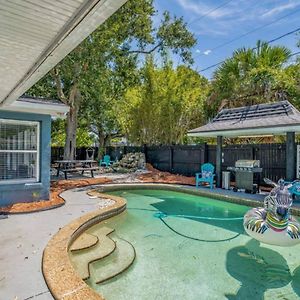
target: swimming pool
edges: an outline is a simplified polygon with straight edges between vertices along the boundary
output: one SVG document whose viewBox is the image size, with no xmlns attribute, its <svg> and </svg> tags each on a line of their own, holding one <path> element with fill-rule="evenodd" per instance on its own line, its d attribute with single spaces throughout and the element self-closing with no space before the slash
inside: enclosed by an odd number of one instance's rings
<svg viewBox="0 0 300 300">
<path fill-rule="evenodd" d="M 91 287 L 103 295 L 107 299 L 247 299 L 299 299 L 300 293 L 300 246 L 285 248 L 261 244 L 247 236 L 244 232 L 242 222 L 243 215 L 250 207 L 184 193 L 160 190 L 145 190 L 128 190 L 109 192 L 109 194 L 123 197 L 128 201 L 127 212 L 103 222 L 105 226 L 115 229 L 114 237 L 124 239 L 134 246 L 136 253 L 136 258 L 133 264 L 122 274 L 100 284 L 95 284 L 92 271 L 91 278 L 86 281 Z M 104 226 L 102 222 L 88 229 L 86 233 L 95 234 Z"/>
</svg>

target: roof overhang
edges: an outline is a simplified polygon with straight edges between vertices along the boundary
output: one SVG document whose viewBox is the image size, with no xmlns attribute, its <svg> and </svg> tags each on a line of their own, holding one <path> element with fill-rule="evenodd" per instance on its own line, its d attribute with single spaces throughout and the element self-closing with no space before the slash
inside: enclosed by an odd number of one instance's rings
<svg viewBox="0 0 300 300">
<path fill-rule="evenodd" d="M 0 77 L 1 81 L 0 90 L 0 104 L 2 109 L 12 104 L 60 61 L 101 24 L 106 20 L 128 0 L 67 0 L 63 1 L 55 0 L 51 1 L 41 0 L 37 2 L 13 0 L 2 5 L 0 12 L 0 25 L 1 29 L 0 44 L 1 49 L 0 60 Z M 25 109 L 18 104 L 13 108 Z"/>
<path fill-rule="evenodd" d="M 300 124 L 295 124 L 291 125 L 287 125 L 289 126 L 283 125 L 269 127 L 255 128 L 232 129 L 230 130 L 223 130 L 204 132 L 190 132 L 189 131 L 188 136 L 193 137 L 215 137 L 219 136 L 228 137 L 251 136 L 270 135 L 283 135 L 287 133 L 288 132 L 300 132 Z"/>
<path fill-rule="evenodd" d="M 59 104 L 55 103 L 38 103 L 34 101 L 24 101 L 20 100 L 13 102 L 11 105 L 7 106 L 2 106 L 0 109 L 6 111 L 32 113 L 50 115 L 53 117 L 61 118 L 65 118 L 65 117 L 69 110 L 68 106 L 62 103 Z"/>
<path fill-rule="evenodd" d="M 288 132 L 300 132 L 300 113 L 288 100 L 282 100 L 269 103 L 265 103 L 235 108 L 223 109 L 208 123 L 200 127 L 193 129 L 188 132 L 188 136 L 193 137 L 215 137 L 219 136 L 230 137 L 260 136 L 273 135 L 282 135 Z"/>
</svg>

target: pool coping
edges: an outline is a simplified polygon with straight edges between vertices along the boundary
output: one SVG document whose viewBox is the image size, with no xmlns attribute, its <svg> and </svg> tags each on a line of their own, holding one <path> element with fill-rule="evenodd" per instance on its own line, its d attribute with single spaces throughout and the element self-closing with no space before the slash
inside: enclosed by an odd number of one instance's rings
<svg viewBox="0 0 300 300">
<path fill-rule="evenodd" d="M 115 201 L 113 205 L 88 213 L 74 220 L 59 230 L 48 243 L 43 252 L 42 263 L 42 272 L 48 288 L 54 299 L 64 300 L 79 299 L 100 300 L 104 299 L 103 296 L 98 293 L 91 288 L 82 280 L 73 267 L 68 254 L 69 248 L 73 241 L 83 232 L 87 229 L 96 224 L 119 214 L 123 212 L 126 208 L 126 201 L 124 198 L 110 195 L 102 194 L 90 190 L 87 194 L 107 199 L 111 199 Z"/>
<path fill-rule="evenodd" d="M 257 200 L 244 197 L 243 198 L 243 194 L 238 193 L 236 196 L 232 195 L 227 195 L 218 193 L 214 193 L 214 190 L 212 189 L 197 188 L 193 186 L 176 184 L 160 183 L 111 183 L 104 185 L 98 185 L 96 190 L 105 193 L 112 191 L 116 191 L 122 189 L 130 190 L 131 189 L 139 189 L 143 188 L 154 189 L 159 189 L 163 190 L 166 189 L 177 192 L 183 192 L 194 195 L 202 196 L 214 199 L 247 206 L 252 207 L 262 207 L 264 202 Z M 290 210 L 293 215 L 300 216 L 300 207 L 293 206 Z"/>
<path fill-rule="evenodd" d="M 114 204 L 86 214 L 74 220 L 59 230 L 48 243 L 43 252 L 42 263 L 42 272 L 46 283 L 54 299 L 65 300 L 77 299 L 104 300 L 103 296 L 92 289 L 84 282 L 76 272 L 71 263 L 68 252 L 73 241 L 83 232 L 92 226 L 119 214 L 126 210 L 126 200 L 122 197 L 105 194 L 103 194 L 122 189 L 128 190 L 145 188 L 150 189 L 168 190 L 188 193 L 194 195 L 209 197 L 214 199 L 253 207 L 262 206 L 262 202 L 257 200 L 213 193 L 200 189 L 192 189 L 186 186 L 176 184 L 148 183 L 121 183 L 119 184 L 108 184 L 92 186 L 87 194 L 101 198 L 115 200 Z M 300 216 L 300 208 L 291 208 L 293 214 Z"/>
</svg>

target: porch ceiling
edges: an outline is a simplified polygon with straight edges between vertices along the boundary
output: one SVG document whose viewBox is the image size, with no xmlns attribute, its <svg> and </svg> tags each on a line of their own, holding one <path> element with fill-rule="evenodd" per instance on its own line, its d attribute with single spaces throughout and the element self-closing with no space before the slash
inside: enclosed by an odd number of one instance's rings
<svg viewBox="0 0 300 300">
<path fill-rule="evenodd" d="M 12 103 L 52 68 L 81 42 L 85 38 L 124 4 L 127 0 L 36 0 L 1 0 L 0 19 L 0 101 L 1 105 L 8 105 Z"/>
</svg>

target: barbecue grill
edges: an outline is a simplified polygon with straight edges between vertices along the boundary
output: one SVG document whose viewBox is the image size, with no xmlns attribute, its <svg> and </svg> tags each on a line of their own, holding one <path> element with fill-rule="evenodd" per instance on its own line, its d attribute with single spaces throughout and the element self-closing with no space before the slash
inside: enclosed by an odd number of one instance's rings
<svg viewBox="0 0 300 300">
<path fill-rule="evenodd" d="M 236 182 L 236 186 L 233 191 L 238 191 L 238 189 L 245 189 L 245 192 L 255 193 L 258 192 L 259 188 L 259 184 L 260 174 L 262 172 L 262 168 L 260 168 L 260 161 L 258 160 L 237 160 L 234 167 L 228 167 L 227 170 L 235 172 Z"/>
</svg>

